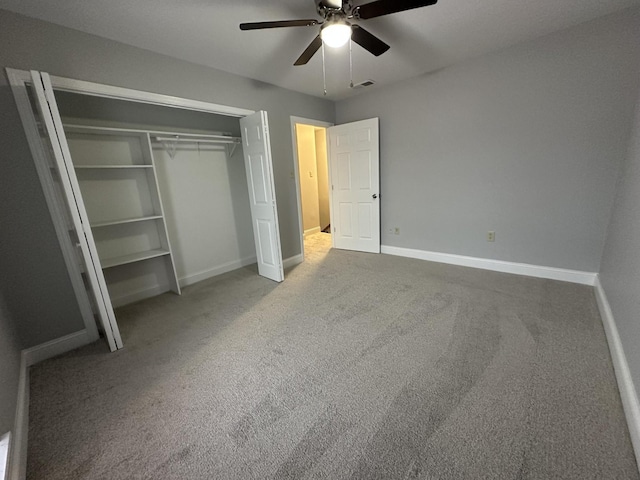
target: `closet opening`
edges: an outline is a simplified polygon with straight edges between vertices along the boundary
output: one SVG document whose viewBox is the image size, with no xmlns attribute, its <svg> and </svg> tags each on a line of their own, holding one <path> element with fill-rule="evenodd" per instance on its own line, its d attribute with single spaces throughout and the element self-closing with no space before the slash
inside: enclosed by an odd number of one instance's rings
<svg viewBox="0 0 640 480">
<path fill-rule="evenodd" d="M 324 122 L 296 117 L 291 117 L 292 129 L 292 137 L 294 141 L 294 171 L 292 175 L 296 180 L 300 233 L 301 255 L 304 262 L 305 250 L 313 249 L 315 245 L 323 245 L 328 242 L 332 243 L 332 235 L 330 199 L 330 184 L 327 151 L 327 128 L 333 124 Z"/>
<path fill-rule="evenodd" d="M 180 288 L 256 262 L 249 201 L 238 118 L 55 90 L 55 94 L 66 137 L 113 306 L 118 307 L 169 291 L 180 294 Z"/>
<path fill-rule="evenodd" d="M 85 326 L 85 330 L 74 337 L 74 347 L 96 340 L 100 329 L 112 351 L 124 347 L 114 308 L 172 291 L 180 296 L 182 288 L 239 268 L 257 264 L 256 273 L 277 282 L 284 280 L 267 114 L 198 101 L 51 76 L 43 72 L 6 69 Z"/>
</svg>

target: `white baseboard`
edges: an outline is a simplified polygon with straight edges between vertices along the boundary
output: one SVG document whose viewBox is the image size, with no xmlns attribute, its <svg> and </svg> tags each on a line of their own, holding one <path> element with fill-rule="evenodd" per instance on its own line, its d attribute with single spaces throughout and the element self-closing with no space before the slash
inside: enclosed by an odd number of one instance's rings
<svg viewBox="0 0 640 480">
<path fill-rule="evenodd" d="M 26 477 L 27 455 L 27 442 L 29 418 L 29 377 L 28 379 L 29 366 L 26 358 L 25 351 L 23 351 L 21 358 L 15 419 L 14 424 L 14 430 L 11 436 L 11 441 L 9 453 L 9 461 L 6 476 L 7 480 L 24 480 Z"/>
<path fill-rule="evenodd" d="M 179 280 L 180 287 L 184 287 L 204 280 L 213 277 L 253 264 L 257 262 L 256 256 L 252 256 L 229 262 L 191 274 L 180 277 Z"/>
<path fill-rule="evenodd" d="M 28 367 L 37 363 L 85 345 L 92 342 L 87 330 L 82 330 L 33 347 L 22 350 L 22 357 Z"/>
<path fill-rule="evenodd" d="M 256 263 L 256 257 L 252 256 L 236 260 L 220 265 L 180 277 L 178 280 L 180 287 L 185 287 L 215 276 L 235 270 L 251 264 Z M 155 285 L 151 287 L 139 290 L 115 297 L 111 297 L 112 304 L 114 308 L 122 306 L 159 295 L 170 290 L 169 285 Z"/>
<path fill-rule="evenodd" d="M 305 229 L 303 233 L 304 237 L 318 233 L 322 232 L 320 226 L 319 226 L 306 230 Z"/>
<path fill-rule="evenodd" d="M 594 286 L 597 277 L 596 273 L 520 263 L 473 257 L 459 255 L 382 245 L 380 253 L 413 258 L 435 262 L 475 268 L 534 277 L 557 280 Z"/>
<path fill-rule="evenodd" d="M 613 365 L 629 430 L 632 443 L 637 460 L 640 460 L 640 406 L 637 394 L 629 368 L 612 311 L 604 290 L 597 276 L 595 284 L 596 299 L 601 316 L 612 359 Z"/>
<path fill-rule="evenodd" d="M 298 254 L 283 260 L 283 268 L 286 269 L 301 263 L 303 262 L 303 256 L 302 254 Z"/>
</svg>

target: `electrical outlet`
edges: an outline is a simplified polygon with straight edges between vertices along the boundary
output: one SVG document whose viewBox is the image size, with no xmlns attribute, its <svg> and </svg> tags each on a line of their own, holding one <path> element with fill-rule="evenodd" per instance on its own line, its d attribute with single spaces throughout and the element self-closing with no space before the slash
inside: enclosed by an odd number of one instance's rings
<svg viewBox="0 0 640 480">
<path fill-rule="evenodd" d="M 495 242 L 495 231 L 488 231 L 487 234 L 487 241 L 490 242 Z"/>
<path fill-rule="evenodd" d="M 400 235 L 400 229 L 399 227 L 395 227 L 394 230 L 394 234 L 396 235 Z"/>
</svg>

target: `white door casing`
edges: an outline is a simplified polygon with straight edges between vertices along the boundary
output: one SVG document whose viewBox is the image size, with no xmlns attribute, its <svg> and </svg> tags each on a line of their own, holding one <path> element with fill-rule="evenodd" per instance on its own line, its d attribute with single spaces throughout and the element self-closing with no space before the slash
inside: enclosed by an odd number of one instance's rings
<svg viewBox="0 0 640 480">
<path fill-rule="evenodd" d="M 70 154 L 50 79 L 48 74 L 35 71 L 31 71 L 31 75 L 37 102 L 38 109 L 50 142 L 53 151 L 58 173 L 63 186 L 70 213 L 77 233 L 78 241 L 84 263 L 84 268 L 91 286 L 90 290 L 98 310 L 98 316 L 111 351 L 117 350 L 123 346 L 94 241 Z"/>
<path fill-rule="evenodd" d="M 274 182 L 267 113 L 262 110 L 241 119 L 240 124 L 251 211 L 259 275 L 281 283 L 284 279 L 284 275 Z"/>
<path fill-rule="evenodd" d="M 329 142 L 329 164 L 331 188 L 331 215 L 333 244 L 334 248 L 375 253 L 380 253 L 379 152 L 379 124 L 378 117 L 356 122 L 329 127 L 327 131 Z"/>
</svg>

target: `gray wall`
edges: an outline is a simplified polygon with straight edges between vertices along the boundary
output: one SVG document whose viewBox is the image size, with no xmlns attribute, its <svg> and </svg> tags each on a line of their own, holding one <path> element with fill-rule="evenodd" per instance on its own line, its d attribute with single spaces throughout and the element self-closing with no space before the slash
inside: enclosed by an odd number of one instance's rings
<svg viewBox="0 0 640 480">
<path fill-rule="evenodd" d="M 620 174 L 617 196 L 608 230 L 608 235 L 603 254 L 600 278 L 610 304 L 636 388 L 640 388 L 640 315 L 640 97 L 639 95 L 636 110 L 636 115 L 627 157 Z"/>
<path fill-rule="evenodd" d="M 269 117 L 283 252 L 285 258 L 300 253 L 295 185 L 289 174 L 293 169 L 293 160 L 290 115 L 333 122 L 335 110 L 333 103 L 213 69 L 197 65 L 4 11 L 0 11 L 0 66 L 27 70 L 34 69 L 61 76 L 165 94 L 255 110 L 267 110 Z M 1 266 L 6 281 L 0 284 L 18 324 L 18 331 L 24 348 L 50 340 L 83 328 L 46 206 L 13 100 L 8 89 L 6 79 L 3 74 L 0 78 L 0 124 L 3 154 L 0 178 L 0 191 L 4 191 L 1 218 L 3 232 L 11 228 L 8 244 L 3 244 L 2 256 L 6 261 Z M 3 202 L 9 196 L 9 204 Z"/>
<path fill-rule="evenodd" d="M 341 123 L 373 117 L 380 117 L 381 169 L 382 243 L 387 245 L 597 272 L 613 199 L 619 163 L 624 156 L 640 76 L 639 63 L 640 14 L 638 8 L 610 16 L 398 84 L 373 90 L 336 105 L 336 121 Z M 486 231 L 496 230 L 496 243 L 486 242 Z M 388 234 L 389 227 L 400 227 L 400 236 Z"/>
<path fill-rule="evenodd" d="M 0 436 L 9 430 L 13 430 L 17 397 L 20 361 L 20 349 L 12 320 L 3 298 L 0 295 L 0 405 Z"/>
</svg>

